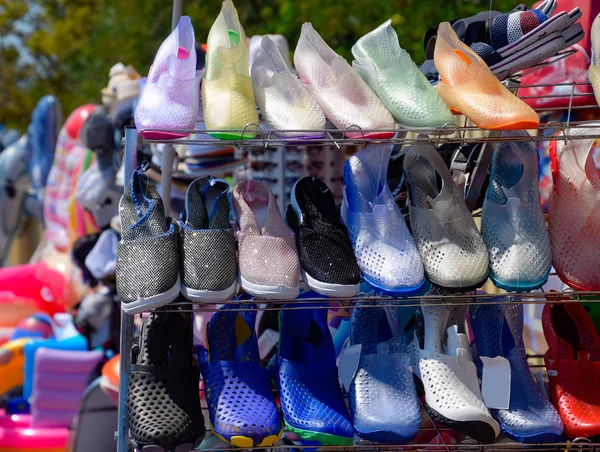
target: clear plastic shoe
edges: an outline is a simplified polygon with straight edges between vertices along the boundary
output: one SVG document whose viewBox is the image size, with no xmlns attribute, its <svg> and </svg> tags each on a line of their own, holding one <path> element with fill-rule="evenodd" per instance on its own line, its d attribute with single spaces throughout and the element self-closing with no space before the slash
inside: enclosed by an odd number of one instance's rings
<svg viewBox="0 0 600 452">
<path fill-rule="evenodd" d="M 591 41 L 592 47 L 591 62 L 588 71 L 588 78 L 593 88 L 596 98 L 597 103 L 600 105 L 600 13 L 593 21 L 591 29 Z"/>
<path fill-rule="evenodd" d="M 427 278 L 435 285 L 450 290 L 460 291 L 478 287 L 486 281 L 488 274 L 488 255 L 485 245 L 460 192 L 442 158 L 432 144 L 419 144 L 411 147 L 404 156 L 404 170 L 408 186 L 410 202 L 409 207 L 411 228 L 421 257 Z"/>
<path fill-rule="evenodd" d="M 238 14 L 231 0 L 224 0 L 222 6 L 221 11 L 210 31 L 207 40 L 206 64 L 203 77 L 202 88 L 202 101 L 204 118 L 207 130 L 218 131 L 209 133 L 213 137 L 223 139 L 250 139 L 256 137 L 256 127 L 258 119 L 249 67 L 247 42 L 244 30 L 239 20 Z"/>
<path fill-rule="evenodd" d="M 420 408 L 413 376 L 410 369 L 410 361 L 403 329 L 399 324 L 398 308 L 362 308 L 358 307 L 353 310 L 350 321 L 350 346 L 361 344 L 361 355 L 357 370 L 350 384 L 348 395 L 354 429 L 360 438 L 378 443 L 405 444 L 411 441 L 419 431 L 421 420 Z"/>
<path fill-rule="evenodd" d="M 352 65 L 362 78 L 384 103 L 400 126 L 411 128 L 441 128 L 445 126 L 454 126 L 455 122 L 452 113 L 437 91 L 426 78 L 405 50 L 400 47 L 397 34 L 391 25 L 390 19 L 358 40 L 351 49 L 355 60 Z"/>
<path fill-rule="evenodd" d="M 476 343 L 474 347 L 478 355 L 493 358 L 499 356 L 506 358 L 510 364 L 511 377 L 510 386 L 510 400 L 508 409 L 490 409 L 493 416 L 499 423 L 503 433 L 510 438 L 519 442 L 532 443 L 561 442 L 564 427 L 559 415 L 534 379 L 528 366 L 525 347 L 523 340 L 523 305 L 510 303 L 492 304 L 477 304 L 471 308 L 471 323 L 475 336 Z M 480 373 L 482 368 L 481 360 L 476 359 Z"/>
<path fill-rule="evenodd" d="M 322 137 L 323 133 L 317 131 L 325 128 L 325 115 L 319 105 L 288 66 L 276 45 L 268 36 L 263 36 L 252 66 L 251 73 L 256 100 L 265 119 L 279 136 L 303 140 Z M 280 130 L 295 130 L 295 132 L 280 132 Z"/>
<path fill-rule="evenodd" d="M 395 123 L 393 117 L 382 102 L 348 63 L 344 58 L 331 49 L 314 29 L 310 23 L 304 23 L 294 56 L 294 63 L 298 73 L 308 90 L 318 102 L 328 119 L 340 130 L 347 130 L 345 136 L 352 138 L 358 138 L 364 136 L 368 138 L 390 138 L 394 136 Z M 357 127 L 362 130 L 353 132 L 352 129 Z"/>
<path fill-rule="evenodd" d="M 566 145 L 563 140 L 551 141 L 550 152 L 553 180 L 553 188 L 549 197 L 549 231 L 554 267 L 560 279 L 573 288 L 584 291 L 593 291 L 600 290 L 600 178 L 593 157 L 593 147 L 594 139 L 577 139 L 568 141 Z M 569 131 L 570 135 L 600 136 L 600 122 L 593 128 L 574 128 Z"/>
<path fill-rule="evenodd" d="M 419 340 L 419 334 L 415 331 L 415 337 L 409 346 L 412 359 L 413 371 L 422 383 L 425 395 L 425 408 L 432 418 L 443 425 L 461 432 L 483 443 L 493 442 L 500 432 L 499 425 L 493 418 L 485 405 L 480 389 L 476 366 L 473 362 L 468 339 L 463 324 L 450 321 L 451 307 L 445 305 L 437 298 L 439 292 L 435 289 L 428 294 L 433 298 L 423 300 L 421 308 L 424 323 L 423 344 Z"/>
<path fill-rule="evenodd" d="M 534 129 L 539 128 L 539 116 L 534 110 L 505 88 L 491 71 L 483 60 L 470 48 L 461 42 L 448 22 L 444 22 L 439 26 L 434 56 L 435 65 L 440 75 L 440 81 L 437 86 L 438 91 L 450 108 L 466 116 L 480 128 L 493 130 Z"/>
<path fill-rule="evenodd" d="M 145 129 L 165 129 L 169 131 L 153 132 L 142 132 L 145 138 L 154 139 L 171 139 L 187 136 L 189 131 L 194 129 L 199 112 L 201 71 L 196 71 L 196 55 L 194 30 L 189 16 L 181 16 L 177 26 L 169 36 L 161 45 L 155 57 L 147 78 L 140 79 L 140 86 L 141 92 L 134 116 L 136 127 L 139 133 Z"/>
<path fill-rule="evenodd" d="M 490 277 L 496 286 L 508 291 L 525 292 L 539 288 L 546 282 L 550 270 L 552 258 L 547 228 L 541 204 L 538 184 L 539 178 L 539 160 L 537 148 L 531 140 L 521 142 L 503 142 L 496 145 L 492 158 L 490 174 L 490 181 L 483 206 L 482 219 L 482 233 L 489 255 Z M 522 136 L 529 139 L 527 132 L 522 131 L 504 132 L 504 136 Z"/>
<path fill-rule="evenodd" d="M 423 266 L 417 248 L 399 208 L 396 204 L 386 180 L 388 165 L 391 153 L 391 147 L 387 145 L 373 145 L 356 153 L 346 161 L 344 168 L 344 198 L 341 210 L 342 218 L 348 229 L 356 258 L 364 279 L 375 288 L 385 292 L 401 296 L 406 296 L 416 293 L 424 284 Z"/>
</svg>

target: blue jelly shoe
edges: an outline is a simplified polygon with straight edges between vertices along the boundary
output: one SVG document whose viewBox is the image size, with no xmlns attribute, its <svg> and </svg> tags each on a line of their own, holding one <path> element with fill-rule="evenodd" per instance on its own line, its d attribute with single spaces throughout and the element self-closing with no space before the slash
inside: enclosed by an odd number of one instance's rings
<svg viewBox="0 0 600 452">
<path fill-rule="evenodd" d="M 304 305 L 294 304 L 293 307 L 306 306 L 304 310 L 281 310 L 280 315 L 280 335 L 278 369 L 278 387 L 286 428 L 299 436 L 302 441 L 320 445 L 342 446 L 352 444 L 354 434 L 339 383 L 335 352 L 332 338 L 327 325 L 327 309 L 309 309 L 320 305 Z"/>
<path fill-rule="evenodd" d="M 200 367 L 204 381 L 211 429 L 216 436 L 233 446 L 246 448 L 271 446 L 280 438 L 283 431 L 281 419 L 274 400 L 269 371 L 261 366 L 255 327 L 256 311 L 235 311 L 240 305 L 227 305 L 215 313 L 208 324 L 207 333 L 208 354 Z"/>
<path fill-rule="evenodd" d="M 511 370 L 511 387 L 509 408 L 504 410 L 500 409 L 491 409 L 491 414 L 498 422 L 504 435 L 516 441 L 527 443 L 552 443 L 562 441 L 563 424 L 557 412 L 535 381 L 527 364 L 525 348 L 523 341 L 523 307 L 519 304 L 479 304 L 471 312 L 471 325 L 475 334 L 476 342 L 474 348 L 477 355 L 491 357 L 502 356 L 510 362 Z M 480 373 L 483 365 L 480 359 L 475 359 Z"/>
<path fill-rule="evenodd" d="M 399 308 L 370 308 L 354 309 L 351 316 L 350 333 L 350 346 L 361 344 L 361 354 L 358 368 L 348 390 L 350 407 L 355 431 L 360 438 L 378 443 L 405 444 L 411 441 L 418 432 L 421 424 L 420 409 L 415 384 L 410 367 L 410 361 L 403 329 L 399 325 Z"/>
</svg>

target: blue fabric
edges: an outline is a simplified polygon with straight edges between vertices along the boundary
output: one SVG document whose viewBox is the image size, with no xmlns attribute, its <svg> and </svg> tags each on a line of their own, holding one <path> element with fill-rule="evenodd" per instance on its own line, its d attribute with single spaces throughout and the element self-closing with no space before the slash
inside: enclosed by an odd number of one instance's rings
<svg viewBox="0 0 600 452">
<path fill-rule="evenodd" d="M 548 20 L 548 17 L 540 11 L 537 9 L 533 9 L 529 11 L 531 11 L 534 13 L 540 22 L 540 24 Z"/>
<path fill-rule="evenodd" d="M 471 45 L 471 48 L 484 60 L 486 64 L 490 67 L 502 61 L 502 58 L 494 48 L 487 44 L 478 42 Z"/>
<path fill-rule="evenodd" d="M 501 49 L 509 44 L 508 39 L 508 22 L 509 14 L 503 14 L 494 18 L 491 28 L 490 32 L 491 36 L 491 40 L 492 46 L 496 49 Z"/>
</svg>

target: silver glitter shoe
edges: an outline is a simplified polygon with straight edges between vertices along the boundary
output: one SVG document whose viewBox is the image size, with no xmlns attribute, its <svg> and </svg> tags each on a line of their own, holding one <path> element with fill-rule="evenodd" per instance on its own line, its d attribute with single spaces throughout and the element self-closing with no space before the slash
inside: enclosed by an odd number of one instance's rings
<svg viewBox="0 0 600 452">
<path fill-rule="evenodd" d="M 122 238 L 117 247 L 116 276 L 117 290 L 122 302 L 123 310 L 129 315 L 158 308 L 173 301 L 180 294 L 179 259 L 177 226 L 165 215 L 162 201 L 156 189 L 150 185 L 144 173 L 148 168 L 147 164 L 142 164 L 134 171 L 130 182 L 120 201 L 119 210 L 122 228 Z"/>
<path fill-rule="evenodd" d="M 184 296 L 193 302 L 217 303 L 230 299 L 236 288 L 237 265 L 234 233 L 229 220 L 228 183 L 208 176 L 194 180 L 187 190 L 185 208 L 180 217 L 180 256 L 182 281 L 181 291 Z"/>
</svg>

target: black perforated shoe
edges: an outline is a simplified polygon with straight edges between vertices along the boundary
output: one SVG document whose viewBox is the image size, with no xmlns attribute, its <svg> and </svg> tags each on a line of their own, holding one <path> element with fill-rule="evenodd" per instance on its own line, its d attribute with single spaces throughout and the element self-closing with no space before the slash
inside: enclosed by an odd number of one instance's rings
<svg viewBox="0 0 600 452">
<path fill-rule="evenodd" d="M 143 452 L 186 452 L 198 446 L 204 437 L 206 431 L 199 398 L 199 371 L 192 361 L 193 350 L 191 314 L 174 311 L 168 312 L 151 313 L 143 323 L 139 344 L 132 348 L 132 361 L 127 398 L 131 442 L 134 447 Z"/>
<path fill-rule="evenodd" d="M 310 288 L 318 293 L 329 296 L 344 297 L 352 297 L 359 291 L 360 279 L 361 274 L 352 247 L 346 227 L 341 223 L 333 195 L 327 185 L 322 181 L 313 177 L 305 177 L 296 182 L 291 192 L 291 204 L 286 211 L 286 220 L 295 234 L 302 271 L 303 278 Z"/>
</svg>

